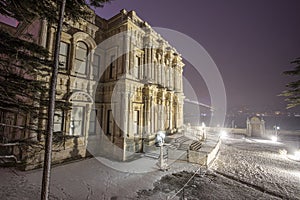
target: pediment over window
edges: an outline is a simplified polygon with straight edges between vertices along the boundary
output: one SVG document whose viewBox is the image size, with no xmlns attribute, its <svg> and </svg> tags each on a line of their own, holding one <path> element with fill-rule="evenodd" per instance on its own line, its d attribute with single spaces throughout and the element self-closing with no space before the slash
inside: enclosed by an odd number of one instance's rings
<svg viewBox="0 0 300 200">
<path fill-rule="evenodd" d="M 69 95 L 68 102 L 77 102 L 86 103 L 90 103 L 92 104 L 94 102 L 92 97 L 87 93 L 82 91 L 75 91 L 77 92 L 73 92 L 70 96 Z"/>
</svg>

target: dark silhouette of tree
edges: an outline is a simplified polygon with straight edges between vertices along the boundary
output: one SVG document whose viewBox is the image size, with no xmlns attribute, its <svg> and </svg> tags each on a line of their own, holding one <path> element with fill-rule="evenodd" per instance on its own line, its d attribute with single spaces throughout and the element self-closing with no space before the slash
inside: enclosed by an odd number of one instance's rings
<svg viewBox="0 0 300 200">
<path fill-rule="evenodd" d="M 300 57 L 298 58 L 297 58 L 293 61 L 290 63 L 296 65 L 294 69 L 293 70 L 282 72 L 286 75 L 293 76 L 298 78 L 298 80 L 290 82 L 286 86 L 288 89 L 282 92 L 281 95 L 286 97 L 288 97 L 284 100 L 288 102 L 287 107 L 288 108 L 292 108 L 300 105 Z"/>
<path fill-rule="evenodd" d="M 48 119 L 46 135 L 45 148 L 44 168 L 43 175 L 41 199 L 48 199 L 49 195 L 49 190 L 51 171 L 52 140 L 53 134 L 55 106 L 56 88 L 56 83 L 58 71 L 59 59 L 59 54 L 61 31 L 64 18 L 68 20 L 76 21 L 81 18 L 86 19 L 92 14 L 88 8 L 89 5 L 98 7 L 102 7 L 104 3 L 111 1 L 109 0 L 92 0 L 88 1 L 84 0 L 21 0 L 0 0 L 0 14 L 14 18 L 20 21 L 29 23 L 36 19 L 46 19 L 48 23 L 57 25 L 57 29 L 54 50 L 53 64 L 49 65 L 51 69 L 51 76 L 49 88 L 48 115 Z M 20 102 L 19 98 L 28 100 L 21 103 L 31 102 L 23 95 L 16 94 L 6 95 L 12 92 L 15 88 L 9 88 L 9 84 L 6 80 L 12 77 L 15 77 L 16 73 L 26 71 L 31 68 L 33 72 L 40 73 L 41 70 L 33 67 L 43 66 L 43 60 L 47 58 L 45 50 L 43 50 L 44 55 L 35 55 L 39 52 L 34 51 L 26 45 L 25 48 L 19 48 L 23 46 L 13 45 L 17 53 L 9 55 L 0 55 L 2 66 L 0 66 L 0 73 L 4 72 L 5 76 L 0 80 L 4 80 L 1 88 L 0 89 L 3 90 L 3 95 L 1 95 L 1 100 L 6 103 L 12 101 L 16 104 Z M 38 84 L 35 78 L 38 74 L 33 74 L 27 78 L 27 83 L 24 89 L 32 89 Z M 27 53 L 23 60 L 17 59 L 12 62 L 5 61 L 5 58 L 14 58 L 14 55 L 19 53 L 19 49 Z M 19 67 L 22 69 L 13 74 L 8 70 L 6 70 L 10 65 L 15 63 L 20 63 Z M 44 91 L 46 84 L 42 82 L 40 85 L 40 91 L 36 90 L 29 93 L 33 96 L 29 96 L 34 100 L 37 93 Z M 28 74 L 24 73 L 15 80 L 15 86 L 19 85 L 17 79 L 22 80 L 26 79 Z M 4 43 L 9 40 L 4 40 L 3 47 L 10 45 L 9 43 Z M 36 65 L 32 65 L 31 60 L 37 61 Z M 20 41 L 20 39 L 15 37 L 16 41 Z M 13 36 L 9 38 L 13 41 Z"/>
</svg>

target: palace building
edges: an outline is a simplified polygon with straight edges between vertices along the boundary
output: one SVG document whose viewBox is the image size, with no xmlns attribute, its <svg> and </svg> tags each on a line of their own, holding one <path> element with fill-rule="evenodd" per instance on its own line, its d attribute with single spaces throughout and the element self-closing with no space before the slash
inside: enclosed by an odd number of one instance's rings
<svg viewBox="0 0 300 200">
<path fill-rule="evenodd" d="M 158 131 L 165 131 L 170 134 L 181 131 L 183 124 L 183 102 L 184 98 L 182 82 L 183 63 L 179 53 L 146 22 L 139 18 L 134 11 L 121 10 L 118 14 L 108 20 L 100 17 L 95 14 L 89 19 L 81 20 L 75 23 L 69 22 L 63 29 L 59 57 L 61 63 L 57 83 L 57 99 L 71 103 L 73 109 L 57 110 L 55 118 L 54 132 L 59 133 L 61 140 L 54 140 L 53 153 L 53 162 L 61 162 L 65 160 L 85 157 L 90 153 L 95 155 L 104 154 L 118 159 L 125 160 L 131 155 L 125 152 L 144 152 L 153 145 L 155 136 Z M 33 123 L 29 116 L 21 118 L 18 112 L 8 111 L 0 108 L 0 135 L 2 139 L 1 144 L 9 144 L 11 140 L 29 138 L 43 145 L 44 137 L 38 133 L 22 131 L 19 127 L 24 127 L 28 123 Z M 34 42 L 53 52 L 56 27 L 50 25 L 45 21 L 37 20 L 31 24 L 20 24 L 15 28 L 1 23 L 2 28 L 17 36 L 23 33 L 30 33 L 33 37 Z M 10 156 L 14 156 L 17 161 L 21 161 L 25 169 L 41 166 L 43 159 L 43 150 L 36 150 L 34 146 L 26 147 L 17 145 L 0 145 L 0 154 Z M 34 122 L 39 129 L 45 129 L 47 121 L 43 119 Z M 50 76 L 45 78 L 50 81 Z M 46 109 L 40 111 L 46 113 Z M 18 133 L 17 135 L 10 132 Z"/>
</svg>

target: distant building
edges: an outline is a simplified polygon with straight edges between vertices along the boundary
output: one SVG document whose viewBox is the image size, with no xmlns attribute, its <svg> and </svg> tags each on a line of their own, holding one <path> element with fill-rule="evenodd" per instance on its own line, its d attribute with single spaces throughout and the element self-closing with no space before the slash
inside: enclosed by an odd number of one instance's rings
<svg viewBox="0 0 300 200">
<path fill-rule="evenodd" d="M 101 153 L 109 152 L 110 148 L 104 145 L 103 140 L 108 140 L 112 147 L 133 152 L 142 152 L 146 146 L 152 145 L 156 132 L 163 129 L 168 133 L 173 133 L 181 130 L 183 123 L 183 100 L 182 73 L 184 65 L 180 56 L 170 45 L 145 22 L 138 17 L 134 11 L 121 10 L 119 14 L 107 20 L 95 15 L 89 19 L 74 23 L 69 22 L 63 29 L 60 51 L 60 60 L 61 64 L 57 84 L 57 99 L 72 103 L 72 110 L 58 110 L 55 119 L 54 131 L 61 137 L 54 142 L 53 162 L 58 162 L 79 157 L 85 157 L 87 153 L 87 146 Z M 7 144 L 16 139 L 31 139 L 43 144 L 43 136 L 36 133 L 23 133 L 21 128 L 33 120 L 28 116 L 20 120 L 19 114 L 0 108 L 0 135 L 2 139 L 1 143 Z M 56 28 L 48 25 L 46 21 L 38 20 L 31 24 L 20 24 L 15 28 L 2 24 L 1 27 L 16 35 L 28 32 L 32 35 L 35 42 L 53 52 L 55 33 Z M 23 147 L 16 145 L 2 146 L 0 151 L 1 155 L 14 155 L 18 160 L 22 161 L 26 169 L 40 166 L 43 159 L 43 151 L 34 147 Z M 127 30 L 131 34 L 125 34 L 117 40 L 100 45 L 111 37 Z M 41 129 L 45 129 L 47 120 L 42 119 L 34 122 Z M 9 133 L 16 131 L 20 132 L 17 137 Z M 126 159 L 126 154 L 121 155 L 115 155 L 119 158 Z M 47 112 L 45 109 L 40 112 Z"/>
<path fill-rule="evenodd" d="M 265 136 L 266 132 L 265 127 L 265 122 L 263 118 L 260 118 L 256 116 L 250 118 L 247 118 L 247 123 L 246 121 L 247 126 L 246 133 L 248 136 L 257 137 L 261 137 Z"/>
</svg>

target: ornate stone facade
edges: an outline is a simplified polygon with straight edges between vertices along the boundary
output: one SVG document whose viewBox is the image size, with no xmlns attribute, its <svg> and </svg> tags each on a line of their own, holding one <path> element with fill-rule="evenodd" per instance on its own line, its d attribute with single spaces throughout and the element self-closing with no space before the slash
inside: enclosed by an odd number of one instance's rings
<svg viewBox="0 0 300 200">
<path fill-rule="evenodd" d="M 250 118 L 247 118 L 247 126 L 246 133 L 248 136 L 257 137 L 264 137 L 266 133 L 265 127 L 265 123 L 264 119 L 260 118 L 256 116 Z"/>
<path fill-rule="evenodd" d="M 181 129 L 183 122 L 183 106 L 182 73 L 184 65 L 180 56 L 173 47 L 172 47 L 145 22 L 138 17 L 134 11 L 121 10 L 119 14 L 106 21 L 100 18 L 97 20 L 109 28 L 104 30 L 106 37 L 101 37 L 102 40 L 97 41 L 101 47 L 96 49 L 95 54 L 105 58 L 101 77 L 96 90 L 95 101 L 95 109 L 97 113 L 97 119 L 102 123 L 99 128 L 103 134 L 107 136 L 112 144 L 123 149 L 132 152 L 139 152 L 144 151 L 145 145 L 151 145 L 157 131 L 164 130 L 168 133 L 174 133 Z M 116 41 L 114 40 L 102 46 L 100 42 L 106 41 L 118 34 L 117 38 L 121 38 Z M 90 140 L 95 140 L 91 136 Z"/>
<path fill-rule="evenodd" d="M 118 155 L 118 158 L 126 159 L 125 150 L 132 152 L 140 152 L 145 150 L 145 146 L 151 145 L 157 131 L 164 130 L 170 133 L 180 131 L 183 124 L 183 98 L 182 73 L 184 65 L 180 56 L 170 45 L 145 22 L 138 17 L 134 11 L 121 10 L 119 14 L 107 20 L 95 15 L 89 19 L 74 23 L 69 22 L 64 28 L 60 51 L 60 67 L 57 84 L 57 99 L 72 103 L 72 110 L 57 110 L 58 114 L 55 118 L 55 132 L 62 133 L 64 140 L 56 144 L 53 158 L 54 162 L 76 157 L 83 157 L 87 154 L 86 150 L 88 143 L 91 153 L 102 153 L 111 151 L 111 147 L 123 150 L 122 156 Z M 37 21 L 33 24 L 29 25 L 21 30 L 19 26 L 15 32 L 32 32 L 34 41 L 53 52 L 54 39 L 56 28 L 48 25 L 45 21 Z M 23 150 L 17 155 L 18 159 L 23 160 L 28 164 L 41 163 L 43 151 L 38 154 L 27 156 L 28 150 Z M 46 128 L 46 120 L 41 119 L 35 124 L 41 129 Z M 29 136 L 43 144 L 43 135 L 33 135 Z M 125 32 L 118 40 L 110 41 L 111 37 Z M 25 126 L 17 123 L 13 125 Z M 45 109 L 40 112 L 47 112 Z M 45 78 L 49 80 L 50 76 Z"/>
</svg>

